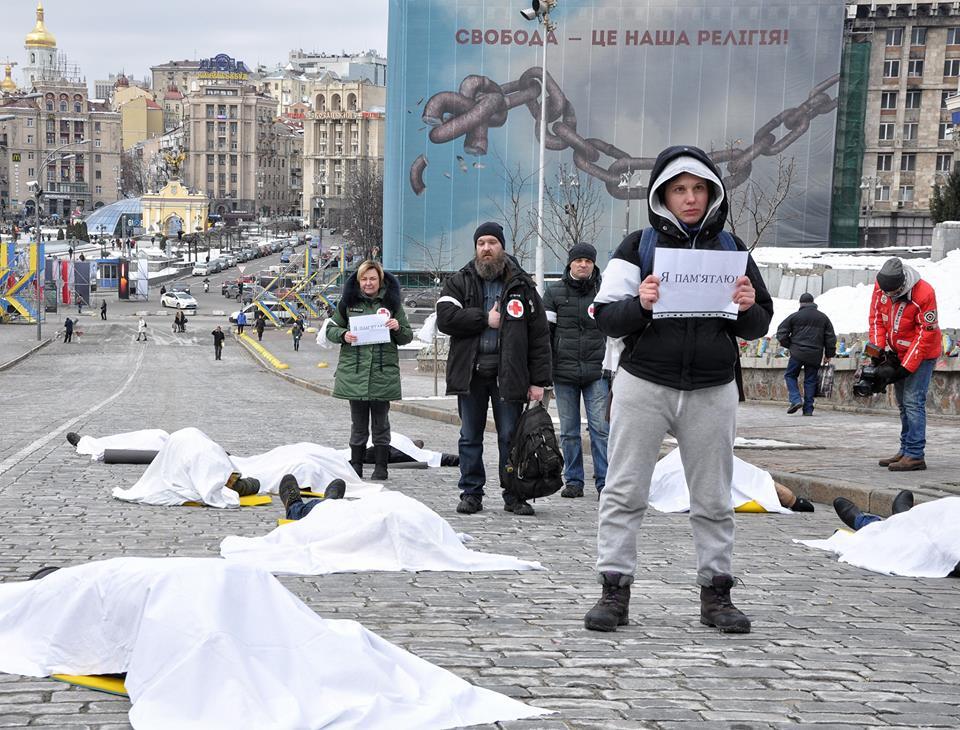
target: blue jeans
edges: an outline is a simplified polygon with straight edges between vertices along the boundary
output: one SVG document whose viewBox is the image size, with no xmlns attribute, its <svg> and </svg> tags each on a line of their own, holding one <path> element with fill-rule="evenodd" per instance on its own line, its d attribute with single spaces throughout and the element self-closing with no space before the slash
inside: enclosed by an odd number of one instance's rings
<svg viewBox="0 0 960 730">
<path fill-rule="evenodd" d="M 523 407 L 522 403 L 506 402 L 500 398 L 496 378 L 482 378 L 475 376 L 471 381 L 469 394 L 458 396 L 458 410 L 461 421 L 461 430 L 458 444 L 460 460 L 460 473 L 459 488 L 462 495 L 483 496 L 486 476 L 483 460 L 483 440 L 487 420 L 488 402 L 492 403 L 494 418 L 498 436 L 499 466 L 501 475 L 508 459 L 510 443 Z M 510 501 L 505 492 L 505 501 Z"/>
<path fill-rule="evenodd" d="M 901 425 L 900 450 L 904 455 L 914 459 L 924 459 L 926 418 L 925 406 L 927 393 L 936 362 L 936 357 L 922 361 L 916 371 L 906 378 L 894 384 L 895 396 L 900 411 Z"/>
<path fill-rule="evenodd" d="M 585 405 L 594 469 L 594 479 L 598 492 L 604 487 L 607 470 L 607 445 L 609 425 L 606 418 L 606 404 L 609 391 L 608 381 L 602 378 L 585 385 L 564 383 L 555 383 L 554 389 L 560 421 L 560 441 L 564 462 L 564 483 L 583 488 L 584 480 L 580 410 L 581 394 Z"/>
<path fill-rule="evenodd" d="M 313 499 L 305 502 L 301 499 L 290 503 L 285 515 L 286 519 L 295 520 L 301 519 L 307 515 L 314 508 L 324 500 L 322 499 Z"/>
<path fill-rule="evenodd" d="M 860 513 L 854 520 L 854 531 L 859 530 L 865 526 L 874 522 L 884 519 L 872 513 Z"/>
<path fill-rule="evenodd" d="M 814 400 L 816 392 L 819 366 L 803 363 L 791 356 L 784 377 L 789 397 L 790 404 L 796 404 L 801 402 L 801 397 L 798 385 L 798 376 L 802 367 L 804 373 L 803 396 L 803 413 L 812 413 L 814 408 Z"/>
</svg>

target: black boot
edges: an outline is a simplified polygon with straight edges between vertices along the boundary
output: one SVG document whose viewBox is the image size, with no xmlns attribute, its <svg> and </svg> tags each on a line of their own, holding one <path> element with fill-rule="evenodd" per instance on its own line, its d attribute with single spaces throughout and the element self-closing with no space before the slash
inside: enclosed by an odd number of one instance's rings
<svg viewBox="0 0 960 730">
<path fill-rule="evenodd" d="M 815 510 L 814 506 L 810 501 L 803 497 L 796 497 L 791 510 L 795 512 L 814 512 Z"/>
<path fill-rule="evenodd" d="M 387 465 L 389 457 L 389 446 L 377 445 L 374 448 L 375 467 L 370 479 L 377 481 L 384 481 L 388 479 L 388 474 Z"/>
<path fill-rule="evenodd" d="M 441 458 L 440 467 L 456 467 L 460 465 L 460 460 L 459 455 L 455 454 L 442 453 Z"/>
<path fill-rule="evenodd" d="M 856 518 L 862 515 L 862 511 L 851 501 L 843 497 L 837 497 L 833 502 L 834 509 L 841 521 L 851 529 L 856 531 L 855 522 Z"/>
<path fill-rule="evenodd" d="M 359 477 L 363 478 L 363 464 L 366 451 L 366 447 L 362 445 L 358 446 L 350 445 L 351 454 L 350 463 Z"/>
<path fill-rule="evenodd" d="M 298 481 L 294 475 L 290 474 L 285 474 L 280 481 L 278 492 L 285 511 L 288 511 L 291 504 L 302 500 L 301 492 Z"/>
<path fill-rule="evenodd" d="M 892 505 L 892 514 L 898 514 L 910 510 L 914 505 L 914 494 L 909 490 L 901 490 L 894 499 Z"/>
<path fill-rule="evenodd" d="M 717 628 L 722 633 L 749 633 L 751 629 L 751 623 L 748 617 L 732 604 L 730 596 L 730 591 L 734 583 L 733 577 L 729 575 L 715 575 L 712 579 L 712 586 L 701 586 L 701 611 L 700 622 L 705 625 Z"/>
<path fill-rule="evenodd" d="M 627 625 L 632 577 L 613 572 L 605 572 L 600 574 L 600 581 L 602 585 L 602 596 L 594 606 L 585 615 L 584 624 L 586 629 L 591 630 L 609 632 L 615 631 L 618 626 Z"/>
<path fill-rule="evenodd" d="M 232 483 L 228 483 L 228 487 L 238 493 L 240 497 L 258 494 L 260 489 L 260 482 L 256 478 L 250 477 L 243 477 L 232 481 Z"/>
<path fill-rule="evenodd" d="M 341 499 L 345 496 L 346 485 L 343 479 L 334 479 L 329 483 L 324 491 L 324 499 L 329 500 Z"/>
<path fill-rule="evenodd" d="M 68 432 L 66 435 L 66 439 L 70 445 L 76 447 L 79 442 L 81 437 L 78 433 L 74 432 Z"/>
</svg>

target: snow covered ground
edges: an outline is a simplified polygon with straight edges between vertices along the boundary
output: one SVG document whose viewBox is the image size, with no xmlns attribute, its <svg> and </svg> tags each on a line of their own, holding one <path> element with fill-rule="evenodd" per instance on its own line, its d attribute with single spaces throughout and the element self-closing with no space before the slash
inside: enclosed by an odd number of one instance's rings
<svg viewBox="0 0 960 730">
<path fill-rule="evenodd" d="M 904 263 L 917 269 L 922 277 L 932 285 L 936 292 L 941 328 L 960 328 L 960 251 L 951 251 L 945 259 L 935 263 L 927 259 L 904 259 Z M 833 323 L 837 334 L 864 333 L 868 328 L 868 312 L 872 291 L 872 284 L 833 288 L 815 298 L 819 309 L 828 315 Z M 789 264 L 800 269 L 805 264 L 825 264 L 834 268 L 855 269 L 867 268 L 878 271 L 888 256 L 858 256 L 840 253 L 835 249 L 761 248 L 754 250 L 753 255 L 758 264 Z M 773 336 L 780 322 L 800 307 L 797 301 L 774 298 L 775 312 L 768 335 Z"/>
</svg>

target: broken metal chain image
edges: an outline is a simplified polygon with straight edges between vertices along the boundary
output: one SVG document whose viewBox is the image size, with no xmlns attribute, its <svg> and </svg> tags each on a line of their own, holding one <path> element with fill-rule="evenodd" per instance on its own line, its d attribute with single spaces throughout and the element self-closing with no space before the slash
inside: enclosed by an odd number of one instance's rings
<svg viewBox="0 0 960 730">
<path fill-rule="evenodd" d="M 501 85 L 486 76 L 470 75 L 464 78 L 457 92 L 438 92 L 426 102 L 422 115 L 423 122 L 430 127 L 429 140 L 437 145 L 464 137 L 464 153 L 481 157 L 488 152 L 488 129 L 504 126 L 510 109 L 525 104 L 534 121 L 536 138 L 540 136 L 540 106 L 542 67 L 530 67 L 517 80 Z M 608 193 L 618 199 L 646 199 L 647 187 L 620 186 L 622 175 L 652 169 L 655 158 L 634 156 L 599 138 L 585 138 L 578 134 L 575 108 L 548 72 L 546 78 L 546 148 L 555 151 L 572 149 L 574 162 L 578 169 L 604 182 Z M 827 90 L 839 83 L 839 73 L 817 84 L 801 104 L 784 110 L 773 117 L 757 131 L 748 147 L 732 147 L 711 152 L 711 158 L 719 165 L 726 164 L 725 186 L 729 190 L 749 180 L 754 159 L 779 155 L 805 133 L 814 119 L 835 109 L 839 100 L 827 94 Z M 427 188 L 422 178 L 428 164 L 426 155 L 420 154 L 410 167 L 410 185 L 415 194 L 420 195 Z M 613 162 L 606 167 L 599 163 L 602 157 L 612 158 Z M 781 126 L 788 130 L 778 138 L 777 133 Z"/>
</svg>

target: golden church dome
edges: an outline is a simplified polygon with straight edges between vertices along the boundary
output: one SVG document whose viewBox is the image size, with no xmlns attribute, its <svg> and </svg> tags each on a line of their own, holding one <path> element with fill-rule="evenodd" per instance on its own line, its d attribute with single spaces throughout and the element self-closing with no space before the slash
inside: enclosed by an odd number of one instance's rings
<svg viewBox="0 0 960 730">
<path fill-rule="evenodd" d="M 44 10 L 42 6 L 42 0 L 39 0 L 36 11 L 36 23 L 34 29 L 26 36 L 25 43 L 25 47 L 45 47 L 56 48 L 56 41 L 54 37 L 47 29 L 44 23 Z"/>
<path fill-rule="evenodd" d="M 5 92 L 13 92 L 17 91 L 17 85 L 13 80 L 11 75 L 12 69 L 12 64 L 5 64 L 5 78 L 0 83 L 0 91 Z"/>
</svg>

